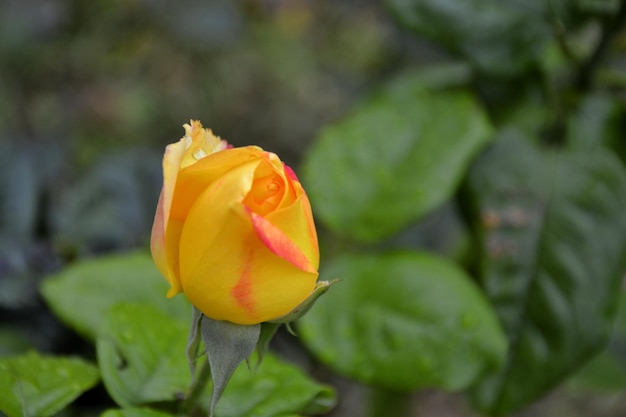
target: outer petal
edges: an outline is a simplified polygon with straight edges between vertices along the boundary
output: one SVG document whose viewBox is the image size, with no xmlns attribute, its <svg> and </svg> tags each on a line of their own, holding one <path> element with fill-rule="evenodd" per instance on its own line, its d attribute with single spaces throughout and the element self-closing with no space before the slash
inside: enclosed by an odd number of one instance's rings
<svg viewBox="0 0 626 417">
<path fill-rule="evenodd" d="M 180 292 L 181 288 L 177 273 L 170 261 L 170 256 L 165 245 L 165 237 L 168 226 L 173 195 L 178 173 L 178 168 L 185 151 L 185 144 L 183 138 L 178 142 L 167 146 L 165 152 L 163 162 L 163 174 L 164 180 L 156 212 L 152 230 L 151 241 L 151 250 L 153 258 L 159 270 L 168 281 L 171 287 L 168 297 L 174 295 Z"/>
<path fill-rule="evenodd" d="M 179 258 L 180 248 L 180 239 L 184 223 L 190 208 L 200 194 L 229 170 L 237 166 L 256 160 L 260 160 L 262 152 L 258 147 L 249 147 L 247 148 L 231 148 L 203 157 L 195 163 L 177 172 L 174 194 L 172 200 L 168 220 L 166 224 L 164 242 L 167 265 L 169 273 L 168 280 L 172 286 L 168 296 L 176 295 L 181 291 Z"/>
<path fill-rule="evenodd" d="M 185 153 L 180 163 L 180 169 L 184 168 L 195 163 L 199 160 L 213 153 L 226 149 L 228 146 L 227 142 L 214 135 L 210 129 L 204 129 L 199 121 L 190 120 L 190 124 L 184 124 L 186 134 L 183 139 L 185 143 Z"/>
<path fill-rule="evenodd" d="M 158 202 L 151 234 L 151 241 L 150 245 L 152 256 L 157 267 L 164 277 L 168 277 L 168 271 L 165 250 L 165 244 L 164 240 L 165 234 L 165 223 L 163 203 L 163 191 L 161 191 Z"/>
<path fill-rule="evenodd" d="M 304 271 L 313 273 L 317 273 L 317 268 L 313 266 L 308 258 L 301 250 L 288 236 L 262 216 L 248 210 L 252 223 L 255 231 L 258 237 L 268 249 L 276 255 L 286 260 L 298 268 Z"/>
<path fill-rule="evenodd" d="M 181 224 L 172 224 L 171 211 L 175 198 L 175 193 L 178 186 L 179 173 L 182 168 L 196 163 L 208 155 L 226 149 L 229 145 L 224 141 L 213 135 L 211 131 L 203 128 L 200 122 L 191 120 L 190 125 L 184 125 L 186 135 L 177 142 L 167 146 L 165 152 L 163 160 L 163 185 L 153 225 L 151 241 L 151 251 L 157 267 L 172 286 L 167 296 L 173 296 L 181 291 L 178 264 L 178 238 L 181 228 Z"/>
<path fill-rule="evenodd" d="M 308 259 L 313 268 L 317 269 L 319 266 L 319 249 L 317 235 L 310 204 L 307 196 L 299 182 L 293 181 L 292 183 L 296 191 L 297 199 L 292 203 L 282 207 L 270 213 L 265 216 L 266 220 L 282 231 L 300 250 Z"/>
<path fill-rule="evenodd" d="M 181 292 L 182 288 L 180 282 L 175 273 L 171 270 L 167 261 L 167 250 L 164 239 L 165 235 L 164 231 L 165 225 L 163 202 L 163 190 L 160 195 L 153 225 L 152 230 L 150 247 L 153 258 L 157 267 L 163 276 L 167 279 L 171 286 L 167 296 L 171 297 Z"/>
<path fill-rule="evenodd" d="M 165 230 L 166 230 L 172 204 L 172 200 L 177 180 L 180 164 L 185 153 L 186 147 L 184 138 L 177 142 L 169 145 L 166 148 L 162 164 L 163 172 L 163 186 L 162 190 L 163 200 L 163 217 L 165 220 Z"/>
<path fill-rule="evenodd" d="M 180 240 L 180 265 L 183 288 L 189 300 L 207 316 L 217 320 L 225 320 L 240 324 L 252 324 L 270 320 L 287 314 L 309 296 L 314 289 L 317 273 L 305 272 L 270 251 L 258 237 L 241 203 L 252 183 L 257 162 L 240 166 L 230 171 L 200 195 L 189 212 Z"/>
<path fill-rule="evenodd" d="M 254 146 L 227 149 L 210 155 L 180 171 L 176 188 L 172 209 L 172 216 L 181 220 L 185 219 L 189 210 L 197 197 L 208 187 L 226 173 L 234 168 L 247 163 L 260 159 L 264 152 L 259 148 Z"/>
<path fill-rule="evenodd" d="M 168 222 L 167 229 L 165 236 L 165 252 L 167 256 L 167 263 L 171 276 L 173 277 L 171 281 L 172 287 L 166 296 L 173 297 L 183 290 L 180 276 L 179 255 L 179 243 L 183 225 L 183 221 L 171 217 Z"/>
</svg>

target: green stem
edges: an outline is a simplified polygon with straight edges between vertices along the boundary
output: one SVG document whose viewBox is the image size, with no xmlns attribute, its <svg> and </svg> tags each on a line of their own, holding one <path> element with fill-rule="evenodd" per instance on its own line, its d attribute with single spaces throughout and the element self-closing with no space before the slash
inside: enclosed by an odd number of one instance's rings
<svg viewBox="0 0 626 417">
<path fill-rule="evenodd" d="M 386 417 L 390 416 L 399 417 L 407 417 L 411 416 L 411 392 L 390 390 L 382 388 L 377 388 L 372 390 L 370 400 L 370 407 L 368 415 L 370 417 Z"/>
<path fill-rule="evenodd" d="M 191 386 L 189 393 L 181 404 L 180 410 L 183 415 L 192 415 L 198 406 L 199 399 L 205 390 L 205 388 L 211 378 L 211 372 L 208 360 L 205 360 L 202 366 Z"/>
</svg>

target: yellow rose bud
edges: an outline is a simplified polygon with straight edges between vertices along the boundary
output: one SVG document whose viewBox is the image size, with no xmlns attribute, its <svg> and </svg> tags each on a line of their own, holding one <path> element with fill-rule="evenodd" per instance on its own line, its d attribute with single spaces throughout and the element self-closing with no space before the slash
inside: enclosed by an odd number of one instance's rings
<svg viewBox="0 0 626 417">
<path fill-rule="evenodd" d="M 241 324 L 255 324 L 286 316 L 313 293 L 318 275 L 319 255 L 317 236 L 308 198 L 296 176 L 276 155 L 254 146 L 231 148 L 196 121 L 189 125 L 185 125 L 186 135 L 178 142 L 167 146 L 163 161 L 164 181 L 152 230 L 151 249 L 156 265 L 171 285 L 168 297 L 184 292 L 189 301 L 209 318 Z"/>
</svg>

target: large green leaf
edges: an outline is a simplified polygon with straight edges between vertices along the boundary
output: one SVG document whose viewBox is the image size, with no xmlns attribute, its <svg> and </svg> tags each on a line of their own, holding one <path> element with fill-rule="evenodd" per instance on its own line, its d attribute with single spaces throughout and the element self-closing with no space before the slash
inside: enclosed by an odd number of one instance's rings
<svg viewBox="0 0 626 417">
<path fill-rule="evenodd" d="M 592 149 L 596 146 L 606 146 L 615 151 L 622 159 L 626 161 L 626 144 L 623 138 L 623 128 L 624 108 L 618 98 L 604 93 L 594 93 L 583 97 L 576 112 L 571 116 L 567 126 L 568 143 L 574 147 Z"/>
<path fill-rule="evenodd" d="M 99 379 L 98 372 L 95 367 L 77 358 L 68 358 L 41 356 L 33 351 L 22 355 L 0 358 L 0 410 L 10 417 L 44 417 L 52 415 L 65 407 L 82 393 L 95 385 Z"/>
<path fill-rule="evenodd" d="M 373 255 L 356 255 L 339 258 L 326 265 L 323 275 L 342 278 L 299 323 L 299 329 L 303 340 L 315 355 L 338 372 L 363 382 L 400 390 L 410 390 L 422 387 L 438 387 L 455 390 L 465 388 L 486 372 L 499 365 L 505 354 L 505 339 L 487 302 L 468 276 L 459 268 L 443 258 L 425 253 L 398 252 Z"/>
<path fill-rule="evenodd" d="M 90 339 L 94 340 L 99 327 L 109 308 L 120 302 L 138 302 L 151 304 L 172 316 L 187 322 L 191 314 L 191 307 L 184 297 L 170 299 L 166 298 L 168 284 L 158 271 L 149 255 L 142 252 L 126 255 L 114 255 L 81 261 L 65 269 L 55 276 L 46 279 L 42 286 L 42 294 L 55 313 L 66 323 Z"/>
<path fill-rule="evenodd" d="M 184 394 L 191 381 L 191 377 L 186 357 L 186 346 L 188 325 L 149 305 L 129 304 L 118 304 L 109 310 L 101 327 L 96 343 L 98 362 L 101 370 L 103 382 L 112 398 L 120 405 L 126 407 L 161 401 L 171 401 Z"/>
<path fill-rule="evenodd" d="M 336 232 L 365 241 L 374 241 L 388 236 L 435 208 L 451 196 L 471 159 L 490 138 L 490 126 L 483 111 L 470 95 L 459 91 L 430 91 L 425 87 L 423 73 L 408 73 L 394 80 L 383 90 L 359 107 L 346 119 L 324 130 L 311 150 L 303 168 L 304 180 L 319 219 Z"/>
<path fill-rule="evenodd" d="M 603 351 L 588 362 L 575 374 L 567 382 L 567 388 L 577 392 L 596 391 L 602 393 L 623 393 L 626 388 L 626 367 L 623 359 L 611 352 L 607 351 Z"/>
<path fill-rule="evenodd" d="M 619 309 L 614 323 L 612 335 L 607 348 L 587 363 L 575 374 L 568 380 L 567 387 L 578 392 L 593 391 L 604 393 L 613 393 L 618 394 L 626 391 L 626 356 L 624 350 L 624 346 L 626 346 L 626 291 L 622 290 L 620 293 Z"/>
<path fill-rule="evenodd" d="M 216 417 L 276 417 L 299 412 L 309 415 L 327 413 L 334 405 L 336 400 L 334 391 L 329 387 L 315 382 L 295 366 L 284 362 L 271 354 L 264 357 L 263 361 L 257 369 L 252 372 L 245 364 L 241 365 L 233 375 L 216 409 Z"/>
<path fill-rule="evenodd" d="M 564 379 L 600 349 L 606 342 L 615 311 L 619 285 L 626 268 L 626 173 L 622 165 L 611 153 L 600 147 L 580 152 L 576 150 L 550 151 L 536 147 L 533 142 L 510 131 L 503 133 L 491 149 L 480 158 L 471 172 L 468 188 L 473 200 L 473 212 L 482 247 L 481 276 L 484 287 L 497 311 L 511 344 L 505 369 L 482 383 L 475 393 L 476 402 L 492 415 L 504 415 L 531 402 Z"/>
</svg>

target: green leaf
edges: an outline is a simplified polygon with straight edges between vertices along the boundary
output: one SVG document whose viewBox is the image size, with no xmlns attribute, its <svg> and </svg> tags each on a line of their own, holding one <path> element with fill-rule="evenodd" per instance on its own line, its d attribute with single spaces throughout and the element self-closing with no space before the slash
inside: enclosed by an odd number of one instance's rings
<svg viewBox="0 0 626 417">
<path fill-rule="evenodd" d="M 573 390 L 582 391 L 593 391 L 611 393 L 616 393 L 623 392 L 626 388 L 626 356 L 624 355 L 623 348 L 626 344 L 626 293 L 623 289 L 619 294 L 620 299 L 618 313 L 617 313 L 610 341 L 606 349 L 586 364 L 575 374 L 568 381 L 567 387 Z"/>
<path fill-rule="evenodd" d="M 573 147 L 586 150 L 592 149 L 596 146 L 606 146 L 615 151 L 622 159 L 626 161 L 626 146 L 623 136 L 622 124 L 624 115 L 622 105 L 617 98 L 601 93 L 585 95 L 576 112 L 571 116 L 567 128 L 567 135 L 568 143 Z"/>
<path fill-rule="evenodd" d="M 375 241 L 390 235 L 442 204 L 453 194 L 466 167 L 474 156 L 490 138 L 490 126 L 483 111 L 470 95 L 459 91 L 430 91 L 424 87 L 424 73 L 414 72 L 395 79 L 383 90 L 359 107 L 346 119 L 324 130 L 309 153 L 303 168 L 304 182 L 320 220 L 335 232 L 364 241 Z"/>
<path fill-rule="evenodd" d="M 42 286 L 42 295 L 59 318 L 89 339 L 93 340 L 109 308 L 120 302 L 135 302 L 151 304 L 170 316 L 187 322 L 191 316 L 191 307 L 184 297 L 166 299 L 168 285 L 156 268 L 150 256 L 142 251 L 128 255 L 114 255 L 82 261 L 74 264 L 52 277 L 46 279 Z"/>
<path fill-rule="evenodd" d="M 98 361 L 101 371 L 104 384 L 112 398 L 121 406 L 127 407 L 161 401 L 171 401 L 183 395 L 190 383 L 190 373 L 186 358 L 186 347 L 188 324 L 172 318 L 165 313 L 149 305 L 119 304 L 110 309 L 103 322 L 96 343 Z"/>
<path fill-rule="evenodd" d="M 591 390 L 601 392 L 612 392 L 616 393 L 623 392 L 626 388 L 626 364 L 616 355 L 608 351 L 604 351 L 582 366 L 580 370 L 568 380 L 567 388 L 576 391 L 587 391 Z"/>
<path fill-rule="evenodd" d="M 503 371 L 485 380 L 474 393 L 477 404 L 492 415 L 504 415 L 533 401 L 567 377 L 606 344 L 615 312 L 619 285 L 626 267 L 626 173 L 622 165 L 611 153 L 600 147 L 584 152 L 544 150 L 535 146 L 533 142 L 512 131 L 504 131 L 491 149 L 478 160 L 470 175 L 468 188 L 472 201 L 473 215 L 482 251 L 480 262 L 482 283 L 495 308 L 511 342 L 507 363 Z"/>
<path fill-rule="evenodd" d="M 98 372 L 95 367 L 77 358 L 68 358 L 41 356 L 35 352 L 30 352 L 22 355 L 0 358 L 0 410 L 10 417 L 44 417 L 52 415 L 64 408 L 85 391 L 95 386 L 99 379 Z"/>
<path fill-rule="evenodd" d="M 101 417 L 172 417 L 173 415 L 168 413 L 164 413 L 147 408 L 126 408 L 122 409 L 111 409 L 106 411 L 99 416 Z"/>
<path fill-rule="evenodd" d="M 396 252 L 384 254 L 347 256 L 333 260 L 323 271 L 323 275 L 339 277 L 343 280 L 318 301 L 317 305 L 297 323 L 301 336 L 305 343 L 318 358 L 339 373 L 366 383 L 382 386 L 396 390 L 411 390 L 424 387 L 437 387 L 456 390 L 465 388 L 486 372 L 499 365 L 505 354 L 505 339 L 488 304 L 471 280 L 461 269 L 447 260 L 431 254 L 412 252 Z"/>
<path fill-rule="evenodd" d="M 391 11 L 401 23 L 418 34 L 432 40 L 473 63 L 480 71 L 497 76 L 511 76 L 521 73 L 538 60 L 551 35 L 548 19 L 551 10 L 547 2 L 530 3 L 511 0 L 473 0 L 469 1 L 447 0 L 387 0 Z"/>
<path fill-rule="evenodd" d="M 335 393 L 330 387 L 316 383 L 295 366 L 284 362 L 271 354 L 267 354 L 258 368 L 252 373 L 244 363 L 234 373 L 216 409 L 216 417 L 275 417 L 289 415 L 293 413 L 314 414 L 322 414 L 327 412 L 335 405 L 336 399 Z"/>
</svg>

